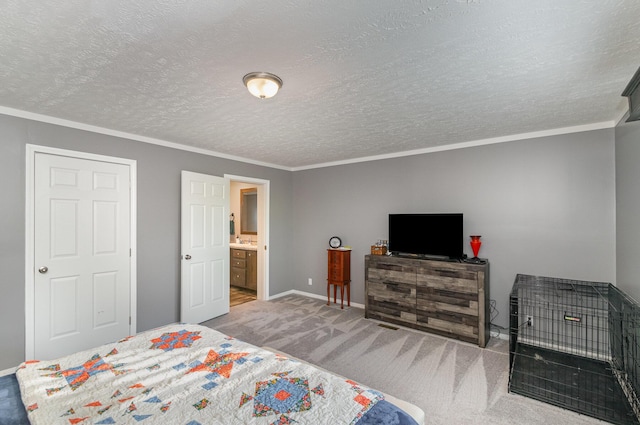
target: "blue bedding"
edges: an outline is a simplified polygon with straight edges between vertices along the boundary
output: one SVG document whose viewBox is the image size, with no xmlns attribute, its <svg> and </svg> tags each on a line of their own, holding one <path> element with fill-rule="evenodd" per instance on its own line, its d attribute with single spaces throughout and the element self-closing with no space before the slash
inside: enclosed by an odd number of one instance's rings
<svg viewBox="0 0 640 425">
<path fill-rule="evenodd" d="M 11 374 L 11 375 L 0 377 L 0 425 L 29 425 L 25 408 L 20 397 L 19 386 L 15 374 Z"/>
<path fill-rule="evenodd" d="M 359 425 L 418 425 L 414 419 L 405 412 L 393 404 L 385 400 L 382 400 L 375 404 L 357 423 Z"/>
</svg>

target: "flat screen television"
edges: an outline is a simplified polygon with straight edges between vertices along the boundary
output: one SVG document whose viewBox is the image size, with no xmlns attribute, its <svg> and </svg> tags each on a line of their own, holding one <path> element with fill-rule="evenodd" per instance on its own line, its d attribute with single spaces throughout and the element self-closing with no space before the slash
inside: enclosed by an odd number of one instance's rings
<svg viewBox="0 0 640 425">
<path fill-rule="evenodd" d="M 463 213 L 448 213 L 446 214 L 389 214 L 389 250 L 395 255 L 414 255 L 428 257 L 448 259 L 463 259 Z"/>
</svg>

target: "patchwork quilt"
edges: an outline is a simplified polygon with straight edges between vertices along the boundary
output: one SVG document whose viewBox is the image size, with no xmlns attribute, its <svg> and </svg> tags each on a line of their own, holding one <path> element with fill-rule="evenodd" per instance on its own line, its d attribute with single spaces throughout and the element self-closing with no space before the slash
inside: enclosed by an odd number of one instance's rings
<svg viewBox="0 0 640 425">
<path fill-rule="evenodd" d="M 297 424 L 355 424 L 384 397 L 381 393 L 309 365 L 248 344 L 206 327 L 180 324 L 168 326 L 125 338 L 120 341 L 51 361 L 28 361 L 22 364 L 16 374 L 20 385 L 22 398 L 32 425 L 75 424 L 181 424 L 188 425 L 223 424 L 257 424 L 272 425 Z"/>
</svg>

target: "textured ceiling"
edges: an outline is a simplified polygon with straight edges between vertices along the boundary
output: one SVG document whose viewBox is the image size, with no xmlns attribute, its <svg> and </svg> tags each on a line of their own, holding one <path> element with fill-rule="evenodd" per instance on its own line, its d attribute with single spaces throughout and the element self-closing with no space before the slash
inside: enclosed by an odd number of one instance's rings
<svg viewBox="0 0 640 425">
<path fill-rule="evenodd" d="M 627 102 L 620 95 L 640 64 L 640 0 L 425 0 L 388 1 L 210 0 L 1 0 L 0 5 L 0 106 L 179 144 L 292 169 L 338 161 L 422 149 L 524 133 L 616 121 L 624 111 Z M 281 77 L 285 83 L 278 96 L 264 101 L 250 96 L 241 79 L 250 71 L 268 71 Z"/>
</svg>

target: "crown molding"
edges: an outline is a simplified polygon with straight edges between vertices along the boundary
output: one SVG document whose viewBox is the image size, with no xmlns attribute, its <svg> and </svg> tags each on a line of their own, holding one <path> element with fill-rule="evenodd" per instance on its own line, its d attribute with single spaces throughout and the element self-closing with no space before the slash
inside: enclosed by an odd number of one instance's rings
<svg viewBox="0 0 640 425">
<path fill-rule="evenodd" d="M 432 147 L 400 152 L 358 158 L 299 167 L 293 167 L 291 171 L 299 171 L 318 168 L 322 168 L 357 163 L 411 156 L 453 150 L 522 140 L 552 136 L 611 128 L 615 127 L 616 121 L 611 120 L 597 123 L 532 132 L 497 137 Z"/>
<path fill-rule="evenodd" d="M 258 161 L 205 149 L 190 146 L 164 140 L 106 128 L 45 115 L 30 112 L 7 107 L 0 106 L 0 114 L 66 127 L 115 137 L 128 139 L 140 142 L 152 144 L 195 153 L 212 156 L 272 168 L 291 171 L 291 167 L 284 167 L 280 165 Z"/>
<path fill-rule="evenodd" d="M 199 148 L 168 141 L 77 122 L 2 106 L 0 106 L 0 114 L 22 118 L 102 134 L 161 146 L 211 156 L 227 159 L 250 164 L 293 172 L 373 161 L 432 153 L 515 141 L 611 128 L 615 127 L 627 115 L 627 109 L 624 110 L 619 118 L 613 120 L 583 125 L 510 135 L 451 144 L 393 153 L 315 164 L 297 167 L 288 167 L 226 154 L 206 149 Z"/>
</svg>

